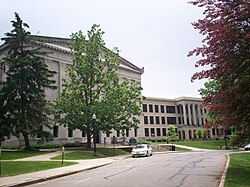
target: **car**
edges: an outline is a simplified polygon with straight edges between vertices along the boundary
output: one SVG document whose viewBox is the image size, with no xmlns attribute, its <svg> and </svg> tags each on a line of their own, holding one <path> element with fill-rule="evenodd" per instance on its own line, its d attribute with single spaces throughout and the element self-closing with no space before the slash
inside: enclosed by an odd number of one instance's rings
<svg viewBox="0 0 250 187">
<path fill-rule="evenodd" d="M 245 151 L 250 150 L 250 144 L 249 144 L 245 146 L 244 149 Z"/>
<path fill-rule="evenodd" d="M 133 158 L 135 157 L 144 156 L 152 156 L 153 154 L 153 152 L 151 146 L 147 144 L 137 144 L 136 147 L 133 148 L 131 153 Z"/>
</svg>

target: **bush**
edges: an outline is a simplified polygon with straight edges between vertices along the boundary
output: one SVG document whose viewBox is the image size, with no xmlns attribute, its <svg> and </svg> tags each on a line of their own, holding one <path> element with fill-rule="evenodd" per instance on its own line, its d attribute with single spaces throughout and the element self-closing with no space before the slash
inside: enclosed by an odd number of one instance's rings
<svg viewBox="0 0 250 187">
<path fill-rule="evenodd" d="M 76 142 L 74 143 L 67 143 L 63 144 L 63 147 L 82 147 L 83 146 L 80 142 Z"/>
<path fill-rule="evenodd" d="M 34 144 L 30 146 L 32 147 L 30 148 L 35 149 L 46 149 L 55 148 L 59 148 L 62 146 L 59 144 Z"/>
</svg>

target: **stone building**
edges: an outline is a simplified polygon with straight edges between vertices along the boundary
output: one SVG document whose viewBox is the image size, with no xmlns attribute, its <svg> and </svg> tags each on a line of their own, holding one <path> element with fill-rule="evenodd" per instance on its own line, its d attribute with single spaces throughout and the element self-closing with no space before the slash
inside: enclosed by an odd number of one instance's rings
<svg viewBox="0 0 250 187">
<path fill-rule="evenodd" d="M 111 143 L 113 138 L 115 137 L 117 142 L 127 142 L 130 138 L 143 139 L 143 140 L 148 139 L 154 141 L 163 141 L 166 137 L 167 129 L 169 124 L 174 124 L 179 134 L 180 139 L 183 140 L 195 139 L 195 131 L 205 123 L 205 109 L 199 107 L 202 99 L 182 97 L 184 98 L 170 99 L 150 98 L 146 98 L 143 103 L 142 108 L 141 122 L 138 129 L 130 129 L 125 132 L 125 137 L 122 136 L 120 132 L 113 131 L 109 134 L 98 133 L 98 143 Z M 46 99 L 51 101 L 57 98 L 58 94 L 62 91 L 63 79 L 67 77 L 65 69 L 72 64 L 69 45 L 70 39 L 44 36 L 34 36 L 37 42 L 41 44 L 44 51 L 49 53 L 44 57 L 49 69 L 55 71 L 56 73 L 53 79 L 56 80 L 57 90 L 45 89 Z M 53 143 L 60 144 L 68 142 L 86 142 L 86 133 L 79 130 L 70 131 L 67 127 L 63 127 L 58 124 L 51 129 L 45 129 L 54 135 L 54 139 Z M 122 57 L 117 71 L 121 82 L 124 80 L 135 81 L 141 83 L 141 76 L 144 72 L 144 69 L 136 66 Z M 2 146 L 23 145 L 24 141 L 22 138 L 18 139 L 10 134 L 6 141 L 2 142 Z M 0 82 L 4 81 L 6 77 L 7 66 L 3 65 L 0 70 Z M 8 50 L 8 46 L 4 44 L 0 46 L 0 60 L 4 57 Z M 216 132 L 213 130 L 209 130 L 209 134 L 212 139 L 216 136 Z M 31 137 L 31 143 L 36 143 L 39 138 Z"/>
</svg>

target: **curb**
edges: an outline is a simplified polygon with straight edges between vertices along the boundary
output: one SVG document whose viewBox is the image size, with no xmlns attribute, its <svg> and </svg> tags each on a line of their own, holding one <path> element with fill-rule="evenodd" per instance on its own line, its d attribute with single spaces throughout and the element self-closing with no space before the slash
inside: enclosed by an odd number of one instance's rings
<svg viewBox="0 0 250 187">
<path fill-rule="evenodd" d="M 230 158 L 229 154 L 230 154 L 232 153 L 228 153 L 227 156 L 226 166 L 225 167 L 220 181 L 219 186 L 220 187 L 224 187 L 225 180 L 226 178 L 226 174 L 229 166 Z"/>
<path fill-rule="evenodd" d="M 67 172 L 63 174 L 53 176 L 39 179 L 37 179 L 30 181 L 20 183 L 11 185 L 7 185 L 6 187 L 17 187 L 29 185 L 37 183 L 42 182 L 49 180 L 51 180 L 67 176 L 71 175 L 85 171 L 91 170 L 111 164 L 112 163 L 106 163 L 108 164 L 103 164 L 96 166 L 88 168 L 75 171 L 69 172 Z M 5 187 L 4 185 L 3 187 Z"/>
<path fill-rule="evenodd" d="M 65 173 L 53 176 L 41 178 L 39 179 L 35 179 L 31 181 L 24 182 L 16 184 L 7 185 L 1 186 L 0 184 L 0 187 L 17 187 L 29 185 L 37 183 L 46 181 L 55 179 L 71 175 L 85 171 L 87 171 L 102 167 L 113 163 L 113 162 L 111 162 L 109 163 L 101 164 L 99 165 L 87 168 L 78 170 L 76 171 L 69 172 L 65 172 Z M 129 158 L 130 157 L 125 157 L 121 159 L 121 160 Z M 114 162 L 115 162 L 120 160 L 115 160 Z"/>
</svg>

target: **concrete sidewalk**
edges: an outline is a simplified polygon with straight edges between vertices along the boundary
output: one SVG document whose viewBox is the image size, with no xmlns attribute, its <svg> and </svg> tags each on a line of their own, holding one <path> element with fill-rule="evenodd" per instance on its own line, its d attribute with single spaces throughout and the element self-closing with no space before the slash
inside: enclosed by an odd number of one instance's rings
<svg viewBox="0 0 250 187">
<path fill-rule="evenodd" d="M 110 164 L 112 163 L 129 157 L 131 155 L 121 155 L 123 156 L 119 156 L 103 158 L 84 160 L 66 160 L 68 161 L 72 161 L 77 162 L 80 164 L 58 168 L 47 170 L 30 173 L 13 176 L 5 177 L 0 178 L 0 186 L 3 187 L 7 187 L 22 186 L 44 181 L 69 175 L 77 173 L 82 171 L 89 170 Z M 26 158 L 14 160 L 15 161 L 46 161 L 50 160 L 51 157 L 62 154 L 59 152 L 60 151 L 52 153 Z"/>
</svg>

